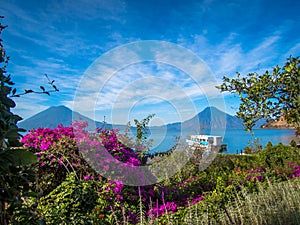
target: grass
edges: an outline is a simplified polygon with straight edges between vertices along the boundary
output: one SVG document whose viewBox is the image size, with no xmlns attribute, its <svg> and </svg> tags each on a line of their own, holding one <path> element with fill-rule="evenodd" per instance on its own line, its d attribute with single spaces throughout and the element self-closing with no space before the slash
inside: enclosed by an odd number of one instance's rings
<svg viewBox="0 0 300 225">
<path fill-rule="evenodd" d="M 275 225 L 279 224 L 290 225 L 300 225 L 300 179 L 295 179 L 284 182 L 273 184 L 269 183 L 269 185 L 266 189 L 260 184 L 258 193 L 253 194 L 249 194 L 245 192 L 237 193 L 234 199 L 226 206 L 226 210 L 219 210 L 218 218 L 212 219 L 208 213 L 202 213 L 197 210 L 198 204 L 194 208 L 190 210 L 184 224 L 225 224 L 233 224 L 270 225 Z M 175 221 L 171 224 L 177 224 Z"/>
<path fill-rule="evenodd" d="M 208 203 L 204 201 L 190 207 L 185 213 L 181 213 L 185 217 L 178 220 L 171 214 L 166 213 L 164 216 L 164 220 L 158 219 L 151 220 L 148 218 L 144 218 L 140 220 L 140 225 L 159 225 L 163 224 L 170 225 L 177 225 L 181 224 L 188 225 L 208 225 L 206 224 L 217 225 L 264 225 L 300 225 L 300 179 L 295 179 L 273 184 L 269 183 L 267 188 L 266 188 L 259 184 L 259 192 L 250 194 L 244 191 L 237 193 L 232 201 L 227 204 L 225 209 L 219 209 L 217 217 L 212 217 L 210 213 L 209 209 L 214 207 L 206 204 L 204 208 L 203 205 Z M 123 224 L 129 224 L 124 222 Z"/>
</svg>

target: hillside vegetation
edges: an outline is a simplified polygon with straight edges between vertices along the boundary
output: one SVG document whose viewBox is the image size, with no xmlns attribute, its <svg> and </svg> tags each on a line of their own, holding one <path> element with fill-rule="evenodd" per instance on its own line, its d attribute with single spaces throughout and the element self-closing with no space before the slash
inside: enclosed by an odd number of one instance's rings
<svg viewBox="0 0 300 225">
<path fill-rule="evenodd" d="M 136 166 L 142 165 L 139 156 L 118 142 L 116 138 L 117 131 L 111 130 L 100 130 L 95 133 L 90 133 L 84 130 L 84 125 L 78 122 L 77 127 L 59 127 L 54 129 L 42 128 L 32 131 L 21 140 L 28 149 L 39 157 L 38 162 L 32 166 L 37 175 L 36 182 L 32 182 L 31 186 L 37 194 L 26 199 L 13 214 L 13 222 L 20 224 L 49 224 L 287 224 L 299 224 L 300 220 L 299 194 L 300 188 L 300 153 L 298 148 L 284 145 L 270 146 L 256 154 L 244 155 L 237 155 L 219 154 L 208 168 L 203 171 L 199 171 L 199 165 L 194 162 L 188 162 L 185 167 L 173 176 L 155 184 L 141 187 L 137 186 L 126 186 L 119 180 L 107 178 L 105 168 L 102 174 L 97 173 L 91 164 L 99 161 L 87 161 L 86 154 L 92 154 L 93 158 L 97 157 L 97 152 L 102 151 L 100 147 L 96 149 L 90 145 L 99 143 L 115 157 L 119 160 L 129 165 Z M 144 173 L 140 175 L 141 179 L 150 179 L 154 175 L 150 170 L 148 175 Z M 85 146 L 89 146 L 89 153 L 84 153 Z M 78 131 L 78 126 L 81 127 L 80 134 L 73 135 Z M 77 143 L 85 143 L 84 148 Z M 102 160 L 104 168 L 108 165 Z"/>
</svg>

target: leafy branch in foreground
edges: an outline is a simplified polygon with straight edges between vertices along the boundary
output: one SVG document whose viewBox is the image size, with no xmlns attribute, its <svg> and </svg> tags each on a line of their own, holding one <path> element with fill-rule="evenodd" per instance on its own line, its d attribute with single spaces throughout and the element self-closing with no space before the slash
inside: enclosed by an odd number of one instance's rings
<svg viewBox="0 0 300 225">
<path fill-rule="evenodd" d="M 49 94 L 58 90 L 54 84 L 54 81 L 50 81 L 47 75 L 46 76 L 53 90 L 47 90 L 41 86 L 41 91 L 25 90 L 24 93 L 16 94 L 16 88 L 13 89 L 14 82 L 12 82 L 11 77 L 6 70 L 9 60 L 2 42 L 4 41 L 0 38 L 0 224 L 5 225 L 14 224 L 14 213 L 21 210 L 25 197 L 35 195 L 32 191 L 32 184 L 35 179 L 35 172 L 28 166 L 38 161 L 36 160 L 39 158 L 32 153 L 22 148 L 21 144 L 19 140 L 21 136 L 20 132 L 24 132 L 25 130 L 18 127 L 18 122 L 23 119 L 18 115 L 14 114 L 12 110 L 16 105 L 12 98 L 31 93 L 42 94 Z M 7 26 L 3 26 L 0 22 L 0 35 Z M 33 211 L 28 209 L 23 212 L 30 215 Z M 0 15 L 0 19 L 4 18 Z"/>
<path fill-rule="evenodd" d="M 242 119 L 246 130 L 251 131 L 257 121 L 263 118 L 270 120 L 278 119 L 280 116 L 284 116 L 288 123 L 294 125 L 299 134 L 300 128 L 300 62 L 299 57 L 292 57 L 292 55 L 281 69 L 278 65 L 271 72 L 267 71 L 263 74 L 251 73 L 244 77 L 237 73 L 237 77 L 231 79 L 225 76 L 223 78 L 223 83 L 219 86 L 215 86 L 223 92 L 237 93 L 240 98 L 241 102 L 237 116 Z"/>
<path fill-rule="evenodd" d="M 48 84 L 54 89 L 50 90 L 46 90 L 44 86 L 40 86 L 40 90 L 42 91 L 36 91 L 29 89 L 25 89 L 24 92 L 20 93 L 16 93 L 17 91 L 15 87 L 12 91 L 12 95 L 9 97 L 19 97 L 23 95 L 29 94 L 30 93 L 41 94 L 45 94 L 50 95 L 51 92 L 57 92 L 59 91 L 57 87 L 55 86 L 57 85 L 54 85 L 55 80 L 50 80 L 47 74 L 45 74 L 46 77 L 48 81 Z"/>
</svg>

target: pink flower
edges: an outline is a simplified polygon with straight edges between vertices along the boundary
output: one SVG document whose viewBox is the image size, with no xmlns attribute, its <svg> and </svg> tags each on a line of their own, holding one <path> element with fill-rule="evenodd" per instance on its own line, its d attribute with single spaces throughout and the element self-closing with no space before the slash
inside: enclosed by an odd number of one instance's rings
<svg viewBox="0 0 300 225">
<path fill-rule="evenodd" d="M 82 178 L 85 180 L 94 179 L 94 176 L 88 175 L 86 175 Z"/>
<path fill-rule="evenodd" d="M 198 202 L 203 200 L 204 199 L 200 196 L 199 196 L 195 198 L 194 198 L 192 202 L 192 204 L 194 204 L 198 203 Z"/>
<path fill-rule="evenodd" d="M 122 192 L 124 185 L 122 182 L 115 179 L 114 182 L 115 184 L 115 188 L 113 190 L 115 194 L 120 194 Z"/>
</svg>

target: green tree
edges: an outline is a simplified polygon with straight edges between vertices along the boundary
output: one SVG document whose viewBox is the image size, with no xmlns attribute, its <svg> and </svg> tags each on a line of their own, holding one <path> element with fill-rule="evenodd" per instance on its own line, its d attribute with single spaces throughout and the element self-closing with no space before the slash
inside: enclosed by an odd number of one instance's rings
<svg viewBox="0 0 300 225">
<path fill-rule="evenodd" d="M 225 76 L 223 78 L 223 83 L 219 86 L 215 86 L 223 92 L 235 93 L 239 95 L 241 102 L 237 116 L 242 119 L 246 130 L 251 131 L 256 122 L 261 119 L 264 118 L 268 120 L 273 120 L 278 118 L 283 115 L 289 124 L 293 124 L 297 128 L 297 133 L 299 136 L 300 128 L 300 69 L 299 65 L 300 61 L 299 57 L 293 57 L 291 56 L 282 68 L 277 65 L 272 72 L 266 71 L 264 74 L 250 73 L 246 76 L 242 76 L 238 72 L 236 78 L 231 79 Z"/>
<path fill-rule="evenodd" d="M 14 84 L 11 80 L 10 75 L 7 75 L 6 69 L 9 58 L 7 55 L 2 43 L 2 39 L 0 39 L 0 224 L 6 225 L 12 221 L 12 215 L 14 211 L 22 201 L 21 198 L 30 191 L 29 181 L 34 179 L 30 170 L 23 166 L 36 161 L 36 157 L 31 153 L 21 149 L 17 149 L 16 147 L 20 146 L 19 139 L 20 135 L 19 132 L 24 131 L 17 127 L 17 122 L 23 119 L 19 116 L 12 113 L 11 109 L 15 107 L 15 102 L 9 97 L 12 93 L 12 85 Z M 0 35 L 5 27 L 0 22 Z"/>
<path fill-rule="evenodd" d="M 147 134 L 149 130 L 149 129 L 148 125 L 150 121 L 155 115 L 156 114 L 150 114 L 145 118 L 141 120 L 134 119 L 134 121 L 136 128 L 136 134 L 134 138 L 131 134 L 130 136 L 131 123 L 129 122 L 128 121 L 127 126 L 124 132 L 124 134 L 119 134 L 118 139 L 126 146 L 132 148 L 139 153 L 139 156 L 141 160 L 142 164 L 146 164 L 147 160 L 147 152 L 151 146 L 153 141 L 153 139 L 148 140 Z"/>
<path fill-rule="evenodd" d="M 266 149 L 272 147 L 273 145 L 271 141 L 268 141 L 267 146 L 266 144 Z"/>
<path fill-rule="evenodd" d="M 297 144 L 295 140 L 291 140 L 290 142 L 290 146 L 293 147 L 297 147 Z"/>
<path fill-rule="evenodd" d="M 156 114 L 151 114 L 149 115 L 145 118 L 140 121 L 139 122 L 136 118 L 134 121 L 135 124 L 137 128 L 137 132 L 136 136 L 137 142 L 141 143 L 148 138 L 147 137 L 146 135 L 147 133 L 147 127 L 150 121 L 155 115 Z"/>
<path fill-rule="evenodd" d="M 139 122 L 136 118 L 134 121 L 137 130 L 136 133 L 136 140 L 135 144 L 136 146 L 135 148 L 139 153 L 141 160 L 142 164 L 145 164 L 147 160 L 147 158 L 145 155 L 145 154 L 149 149 L 152 144 L 152 140 L 153 141 L 151 138 L 148 142 L 147 139 L 148 125 L 150 121 L 155 115 L 156 114 L 150 114 L 145 118 L 140 121 Z"/>
<path fill-rule="evenodd" d="M 54 81 L 50 81 L 48 77 L 49 83 L 53 88 L 53 90 L 48 91 L 42 86 L 40 87 L 41 91 L 26 90 L 22 93 L 17 94 L 16 89 L 12 87 L 15 84 L 11 81 L 11 77 L 6 70 L 9 59 L 2 43 L 2 39 L 0 39 L 0 224 L 3 225 L 14 223 L 14 212 L 22 210 L 22 203 L 25 197 L 32 194 L 31 189 L 31 182 L 34 182 L 35 176 L 34 171 L 27 166 L 37 161 L 37 157 L 32 153 L 22 148 L 21 144 L 19 140 L 21 136 L 20 132 L 26 131 L 17 126 L 18 121 L 22 120 L 22 118 L 11 111 L 16 105 L 12 98 L 13 97 L 18 97 L 22 95 L 32 93 L 45 94 L 49 94 L 49 92 L 58 91 L 54 84 Z M 7 27 L 0 24 L 0 34 Z M 0 19 L 4 18 L 0 15 Z"/>
</svg>

